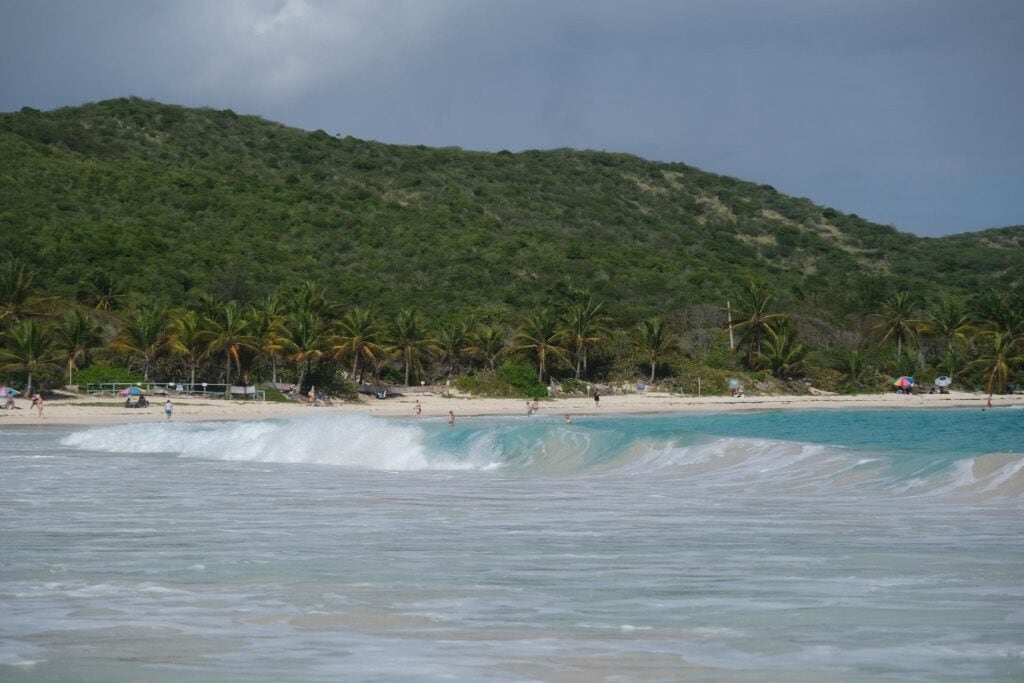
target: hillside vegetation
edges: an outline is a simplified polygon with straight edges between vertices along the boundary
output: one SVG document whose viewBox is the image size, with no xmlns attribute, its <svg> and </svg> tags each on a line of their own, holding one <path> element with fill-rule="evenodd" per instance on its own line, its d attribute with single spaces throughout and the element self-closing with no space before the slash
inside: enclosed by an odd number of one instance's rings
<svg viewBox="0 0 1024 683">
<path fill-rule="evenodd" d="M 414 303 L 429 312 L 500 302 L 519 312 L 550 303 L 568 280 L 591 291 L 617 313 L 637 319 L 696 302 L 723 302 L 736 285 L 751 279 L 768 281 L 784 303 L 810 304 L 828 314 L 865 313 L 894 286 L 924 291 L 962 292 L 1019 284 L 1024 268 L 1024 227 L 941 239 L 918 238 L 752 184 L 678 164 L 656 163 L 623 154 L 566 150 L 487 153 L 383 144 L 302 131 L 227 111 L 195 110 L 126 98 L 45 113 L 28 110 L 0 117 L 0 226 L 7 252 L 34 265 L 45 288 L 69 298 L 94 270 L 113 274 L 125 290 L 173 303 L 198 289 L 253 301 L 283 285 L 309 279 L 320 283 L 336 298 L 395 309 Z"/>
<path fill-rule="evenodd" d="M 35 315 L 54 323 L 65 309 L 102 311 L 109 342 L 128 318 L 143 310 L 189 309 L 205 320 L 230 301 L 242 311 L 274 297 L 293 301 L 297 291 L 318 291 L 325 331 L 354 309 L 371 311 L 380 336 L 403 310 L 418 315 L 424 328 L 481 323 L 504 326 L 508 348 L 525 319 L 547 309 L 561 324 L 572 307 L 597 306 L 606 331 L 591 353 L 597 365 L 581 372 L 578 348 L 552 364 L 574 374 L 630 372 L 628 332 L 655 318 L 666 321 L 677 369 L 686 363 L 723 370 L 767 368 L 755 358 L 774 323 L 756 334 L 744 357 L 711 358 L 723 332 L 726 300 L 743 316 L 762 304 L 818 351 L 893 342 L 892 335 L 874 334 L 868 320 L 904 295 L 908 318 L 922 323 L 907 338 L 923 335 L 926 312 L 943 301 L 980 312 L 997 304 L 1018 311 L 1024 262 L 1024 226 L 934 239 L 920 238 L 748 182 L 704 172 L 680 163 L 658 163 L 623 154 L 568 149 L 493 153 L 385 144 L 294 129 L 227 110 L 191 109 L 135 99 L 119 99 L 49 112 L 30 110 L 0 115 L 0 259 L 9 285 L 20 277 L 31 283 L 21 295 L 5 294 L 4 334 Z M 245 368 L 235 352 L 236 371 L 263 375 L 275 352 L 291 375 L 284 347 Z M 136 362 L 124 346 L 107 352 L 103 362 Z M 447 360 L 445 373 L 474 365 Z M 441 372 L 413 363 L 413 375 Z M 922 350 L 917 367 L 930 363 Z"/>
</svg>

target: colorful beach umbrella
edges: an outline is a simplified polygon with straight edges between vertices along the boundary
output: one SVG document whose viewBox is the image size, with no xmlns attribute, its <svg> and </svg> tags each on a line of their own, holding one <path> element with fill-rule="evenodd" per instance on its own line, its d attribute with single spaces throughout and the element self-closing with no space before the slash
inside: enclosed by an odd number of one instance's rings
<svg viewBox="0 0 1024 683">
<path fill-rule="evenodd" d="M 21 392 L 11 387 L 4 386 L 0 388 L 0 397 L 11 397 L 15 396 Z"/>
<path fill-rule="evenodd" d="M 136 395 L 141 395 L 142 391 L 137 387 L 132 386 L 124 389 L 119 392 L 119 395 L 123 396 Z"/>
<path fill-rule="evenodd" d="M 915 384 L 914 378 L 906 376 L 901 376 L 894 381 L 893 386 L 900 388 L 907 388 Z"/>
</svg>

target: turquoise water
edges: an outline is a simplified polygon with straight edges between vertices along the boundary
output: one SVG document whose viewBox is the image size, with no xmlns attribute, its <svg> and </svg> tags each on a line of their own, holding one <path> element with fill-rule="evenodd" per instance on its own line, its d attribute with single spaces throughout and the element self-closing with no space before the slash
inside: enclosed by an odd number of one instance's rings
<svg viewBox="0 0 1024 683">
<path fill-rule="evenodd" d="M 675 681 L 1018 681 L 1024 679 L 1024 410 L 1001 410 L 802 412 L 603 418 L 461 419 L 453 429 L 438 421 L 389 420 L 337 415 L 290 421 L 150 424 L 88 429 L 0 430 L 0 681 L 271 681 Z"/>
</svg>

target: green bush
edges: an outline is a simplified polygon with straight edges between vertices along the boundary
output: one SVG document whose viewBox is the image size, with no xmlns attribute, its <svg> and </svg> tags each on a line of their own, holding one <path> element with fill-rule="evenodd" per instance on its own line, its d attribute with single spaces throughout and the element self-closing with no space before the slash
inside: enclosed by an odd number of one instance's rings
<svg viewBox="0 0 1024 683">
<path fill-rule="evenodd" d="M 529 365 L 507 362 L 493 372 L 488 371 L 461 375 L 455 379 L 454 384 L 459 391 L 480 396 L 515 398 L 535 398 L 547 396 L 547 387 L 536 379 L 536 370 Z"/>
<path fill-rule="evenodd" d="M 547 396 L 547 387 L 537 379 L 536 371 L 532 366 L 517 363 L 507 362 L 499 367 L 497 371 L 498 378 L 509 385 L 515 392 L 515 396 L 532 398 Z"/>
<path fill-rule="evenodd" d="M 111 383 L 133 383 L 143 381 L 143 375 L 131 371 L 124 367 L 109 365 L 92 365 L 77 372 L 74 379 L 78 385 L 83 386 L 88 384 Z"/>
</svg>

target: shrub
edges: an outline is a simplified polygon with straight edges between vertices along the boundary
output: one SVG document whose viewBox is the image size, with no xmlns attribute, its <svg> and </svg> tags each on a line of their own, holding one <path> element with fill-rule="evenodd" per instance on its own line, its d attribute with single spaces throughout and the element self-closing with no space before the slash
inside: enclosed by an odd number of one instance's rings
<svg viewBox="0 0 1024 683">
<path fill-rule="evenodd" d="M 92 365 L 77 372 L 75 376 L 75 382 L 81 386 L 89 384 L 110 383 L 134 383 L 143 381 L 143 375 L 133 372 L 126 368 L 112 365 Z"/>
<path fill-rule="evenodd" d="M 509 385 L 516 393 L 512 395 L 523 397 L 539 397 L 547 395 L 547 387 L 537 379 L 536 371 L 532 366 L 516 363 L 506 362 L 499 367 L 497 371 L 498 378 Z"/>
<path fill-rule="evenodd" d="M 526 398 L 547 397 L 547 387 L 536 379 L 536 369 L 529 365 L 507 362 L 493 372 L 482 372 L 463 375 L 456 378 L 454 385 L 460 391 L 481 396 Z"/>
</svg>

